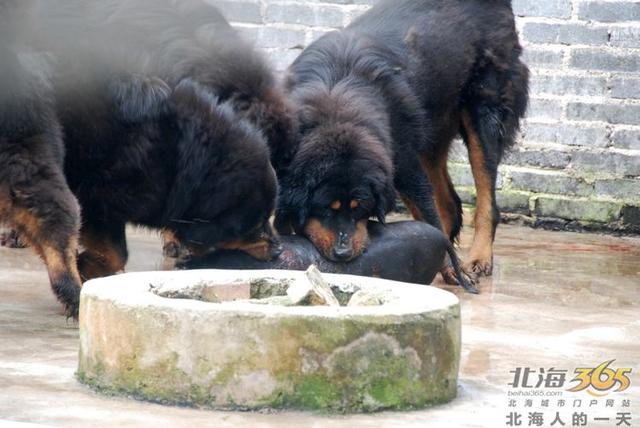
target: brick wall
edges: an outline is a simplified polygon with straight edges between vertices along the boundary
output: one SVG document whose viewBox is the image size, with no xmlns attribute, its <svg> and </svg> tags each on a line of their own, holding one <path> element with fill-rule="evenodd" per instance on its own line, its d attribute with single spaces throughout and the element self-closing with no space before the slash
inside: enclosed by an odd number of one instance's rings
<svg viewBox="0 0 640 428">
<path fill-rule="evenodd" d="M 525 53 L 525 59 L 532 71 L 530 108 L 518 145 L 505 159 L 499 180 L 499 203 L 507 218 L 520 218 L 532 224 L 556 227 L 640 231 L 640 2 L 624 0 L 514 0 L 513 4 Z M 376 0 L 210 0 L 222 9 L 228 18 L 272 58 L 275 66 L 281 71 L 300 53 L 302 48 L 325 32 L 345 25 Z M 474 202 L 473 180 L 467 162 L 465 149 L 459 142 L 453 150 L 450 164 L 451 174 L 464 201 L 470 204 Z"/>
</svg>

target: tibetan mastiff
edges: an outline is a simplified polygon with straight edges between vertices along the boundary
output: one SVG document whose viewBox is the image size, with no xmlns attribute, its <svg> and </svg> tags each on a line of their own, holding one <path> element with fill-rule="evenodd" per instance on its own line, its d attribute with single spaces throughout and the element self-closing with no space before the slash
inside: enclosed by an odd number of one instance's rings
<svg viewBox="0 0 640 428">
<path fill-rule="evenodd" d="M 528 95 L 528 70 L 520 59 L 521 52 L 510 2 L 506 0 L 382 0 L 342 31 L 328 33 L 305 49 L 290 67 L 286 86 L 290 96 L 299 106 L 301 140 L 288 175 L 282 182 L 275 226 L 283 233 L 296 232 L 308 236 L 328 259 L 348 261 L 360 256 L 367 246 L 366 220 L 373 216 L 383 221 L 399 194 L 414 217 L 440 228 L 453 240 L 458 236 L 462 223 L 461 203 L 447 172 L 448 151 L 455 136 L 461 134 L 467 146 L 476 184 L 478 205 L 475 217 L 475 238 L 465 270 L 472 274 L 490 274 L 492 270 L 492 245 L 498 220 L 495 192 L 497 167 L 505 150 L 511 146 L 526 108 Z M 455 282 L 450 269 L 444 269 L 446 282 Z"/>
<path fill-rule="evenodd" d="M 28 1 L 3 1 L 0 11 L 0 221 L 9 225 L 39 253 L 47 267 L 52 288 L 70 316 L 77 317 L 79 293 L 82 281 L 123 271 L 127 258 L 125 224 L 132 223 L 169 231 L 197 255 L 209 249 L 229 248 L 243 250 L 262 260 L 275 257 L 280 249 L 269 224 L 277 192 L 277 178 L 270 157 L 282 162 L 292 155 L 294 116 L 265 61 L 231 29 L 218 10 L 203 2 L 186 0 Z"/>
</svg>

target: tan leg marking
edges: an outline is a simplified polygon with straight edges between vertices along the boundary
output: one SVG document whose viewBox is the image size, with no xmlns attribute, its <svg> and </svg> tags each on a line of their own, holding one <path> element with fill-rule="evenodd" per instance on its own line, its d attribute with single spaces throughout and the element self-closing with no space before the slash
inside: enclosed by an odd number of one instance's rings
<svg viewBox="0 0 640 428">
<path fill-rule="evenodd" d="M 27 209 L 20 208 L 13 210 L 12 221 L 23 239 L 25 239 L 34 249 L 43 260 L 46 265 L 51 284 L 53 284 L 59 281 L 68 274 L 80 287 L 82 283 L 78 270 L 76 258 L 78 238 L 77 236 L 68 236 L 69 242 L 64 250 L 60 249 L 60 243 L 50 242 L 47 238 L 47 232 L 42 229 L 40 220 Z"/>
<path fill-rule="evenodd" d="M 81 277 L 78 270 L 76 257 L 78 237 L 74 237 L 70 239 L 70 244 L 64 252 L 59 251 L 47 244 L 43 244 L 41 247 L 42 256 L 48 269 L 50 280 L 52 283 L 56 282 L 66 274 L 69 274 L 77 284 L 82 285 Z"/>
<path fill-rule="evenodd" d="M 494 230 L 492 217 L 493 207 L 493 190 L 494 184 L 492 179 L 486 171 L 484 153 L 478 136 L 467 113 L 463 113 L 462 120 L 467 136 L 467 141 L 470 161 L 475 183 L 477 196 L 477 202 L 474 220 L 475 233 L 473 242 L 465 268 L 466 272 L 490 276 L 492 272 L 493 256 L 492 250 Z"/>
<path fill-rule="evenodd" d="M 426 173 L 433 188 L 435 202 L 442 226 L 444 234 L 449 237 L 453 228 L 457 209 L 454 197 L 450 191 L 450 185 L 451 181 L 447 169 L 447 157 L 446 152 L 441 158 L 434 160 L 427 159 L 426 156 L 422 156 L 421 161 L 423 168 Z"/>
</svg>

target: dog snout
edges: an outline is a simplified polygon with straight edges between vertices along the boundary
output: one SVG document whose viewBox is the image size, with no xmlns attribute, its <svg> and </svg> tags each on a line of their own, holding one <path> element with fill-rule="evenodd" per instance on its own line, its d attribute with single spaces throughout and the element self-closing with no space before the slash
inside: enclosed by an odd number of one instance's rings
<svg viewBox="0 0 640 428">
<path fill-rule="evenodd" d="M 342 261 L 346 261 L 353 257 L 353 251 L 350 247 L 346 246 L 339 246 L 334 249 L 334 255 L 337 260 Z"/>
<path fill-rule="evenodd" d="M 335 258 L 340 261 L 346 261 L 353 257 L 354 253 L 351 243 L 350 237 L 346 233 L 340 232 L 338 236 L 338 241 L 333 251 Z"/>
</svg>

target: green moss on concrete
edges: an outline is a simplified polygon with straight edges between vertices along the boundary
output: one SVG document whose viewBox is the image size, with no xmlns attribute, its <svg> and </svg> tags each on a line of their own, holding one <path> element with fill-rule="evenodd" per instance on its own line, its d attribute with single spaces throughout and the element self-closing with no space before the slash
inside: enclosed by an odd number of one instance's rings
<svg viewBox="0 0 640 428">
<path fill-rule="evenodd" d="M 399 410 L 420 408 L 430 404 L 448 401 L 455 397 L 459 354 L 459 310 L 407 317 L 385 316 L 333 319 L 285 317 L 247 319 L 234 321 L 241 324 L 241 330 L 254 332 L 259 341 L 249 337 L 237 342 L 225 352 L 224 366 L 218 359 L 215 365 L 208 357 L 195 355 L 189 374 L 182 371 L 178 353 L 167 354 L 151 365 L 148 358 L 164 346 L 143 332 L 156 323 L 137 317 L 126 347 L 122 349 L 117 362 L 112 366 L 82 354 L 77 377 L 83 382 L 106 393 L 132 396 L 156 402 L 212 408 L 238 408 L 238 402 L 245 408 L 291 408 L 309 410 L 349 412 L 370 412 L 391 409 Z M 249 403 L 238 395 L 238 381 L 251 377 L 273 379 L 274 387 L 262 396 L 252 397 Z M 183 330 L 175 326 L 174 335 Z M 122 320 L 122 326 L 133 320 Z"/>
<path fill-rule="evenodd" d="M 535 211 L 536 215 L 544 217 L 558 217 L 570 220 L 578 220 L 605 223 L 615 222 L 621 217 L 622 203 L 574 198 L 568 198 L 545 196 L 540 196 L 536 198 Z"/>
<path fill-rule="evenodd" d="M 477 200 L 477 196 L 475 187 L 461 186 L 456 186 L 456 190 L 462 202 L 465 204 L 475 205 Z"/>
<path fill-rule="evenodd" d="M 528 215 L 530 212 L 530 201 L 531 193 L 517 191 L 504 190 L 497 192 L 496 197 L 497 203 L 501 210 L 508 212 L 512 212 Z"/>
<path fill-rule="evenodd" d="M 99 364 L 92 368 L 92 372 L 84 371 L 78 371 L 77 376 L 80 381 L 92 388 L 110 395 L 124 395 L 159 403 L 206 407 L 216 400 L 211 394 L 211 387 L 207 385 L 201 385 L 194 383 L 190 377 L 176 366 L 178 356 L 174 353 L 172 356 L 149 367 L 140 368 L 136 355 L 132 355 L 123 362 L 125 370 L 111 373 Z"/>
<path fill-rule="evenodd" d="M 377 340 L 372 340 L 358 349 L 335 353 L 325 361 L 325 366 L 317 373 L 296 377 L 289 374 L 284 376 L 295 385 L 291 391 L 280 391 L 272 397 L 271 406 L 279 408 L 291 408 L 307 410 L 327 410 L 343 412 L 372 412 L 384 410 L 403 410 L 421 408 L 427 405 L 448 401 L 455 397 L 455 381 L 452 389 L 448 379 L 441 383 L 433 379 L 423 379 L 420 368 L 423 363 L 413 349 L 395 350 Z"/>
<path fill-rule="evenodd" d="M 259 278 L 261 279 L 255 279 L 250 282 L 250 293 L 251 299 L 262 299 L 280 296 L 286 296 L 291 281 L 287 279 Z"/>
<path fill-rule="evenodd" d="M 280 391 L 271 397 L 267 397 L 265 401 L 275 408 L 287 408 L 307 410 L 340 410 L 340 400 L 341 394 L 339 388 L 331 380 L 324 376 L 320 375 L 312 375 L 303 377 L 296 382 L 291 392 Z"/>
<path fill-rule="evenodd" d="M 419 369 L 422 362 L 418 359 L 412 360 L 410 350 L 408 355 L 394 355 L 394 350 L 386 347 L 378 341 L 374 341 L 356 352 L 347 352 L 340 354 L 332 363 L 333 369 L 331 374 L 334 381 L 341 386 L 344 401 L 349 406 L 346 410 L 367 411 L 372 411 L 384 409 L 398 409 L 414 407 L 422 405 L 429 400 L 426 389 L 426 384 L 422 383 L 419 374 Z M 377 349 L 376 345 L 383 345 Z"/>
<path fill-rule="evenodd" d="M 454 343 L 446 331 L 444 320 L 426 328 L 425 319 L 418 317 L 414 323 L 398 325 L 381 323 L 380 327 L 371 329 L 391 341 L 397 341 L 401 351 L 390 348 L 388 343 L 377 340 L 368 341 L 352 350 L 345 350 L 361 340 L 364 335 L 350 338 L 345 346 L 329 355 L 323 355 L 324 363 L 320 371 L 310 376 L 286 370 L 279 373 L 295 385 L 291 391 L 278 393 L 273 405 L 279 407 L 320 410 L 327 409 L 345 412 L 368 412 L 389 409 L 397 410 L 419 408 L 426 405 L 449 401 L 456 396 L 456 375 L 459 363 L 459 343 Z M 432 357 L 438 359 L 433 365 Z M 299 358 L 294 359 L 299 365 Z"/>
<path fill-rule="evenodd" d="M 221 385 L 227 385 L 233 378 L 236 373 L 238 373 L 238 365 L 234 362 L 223 367 L 216 375 L 213 381 L 214 384 Z"/>
</svg>

